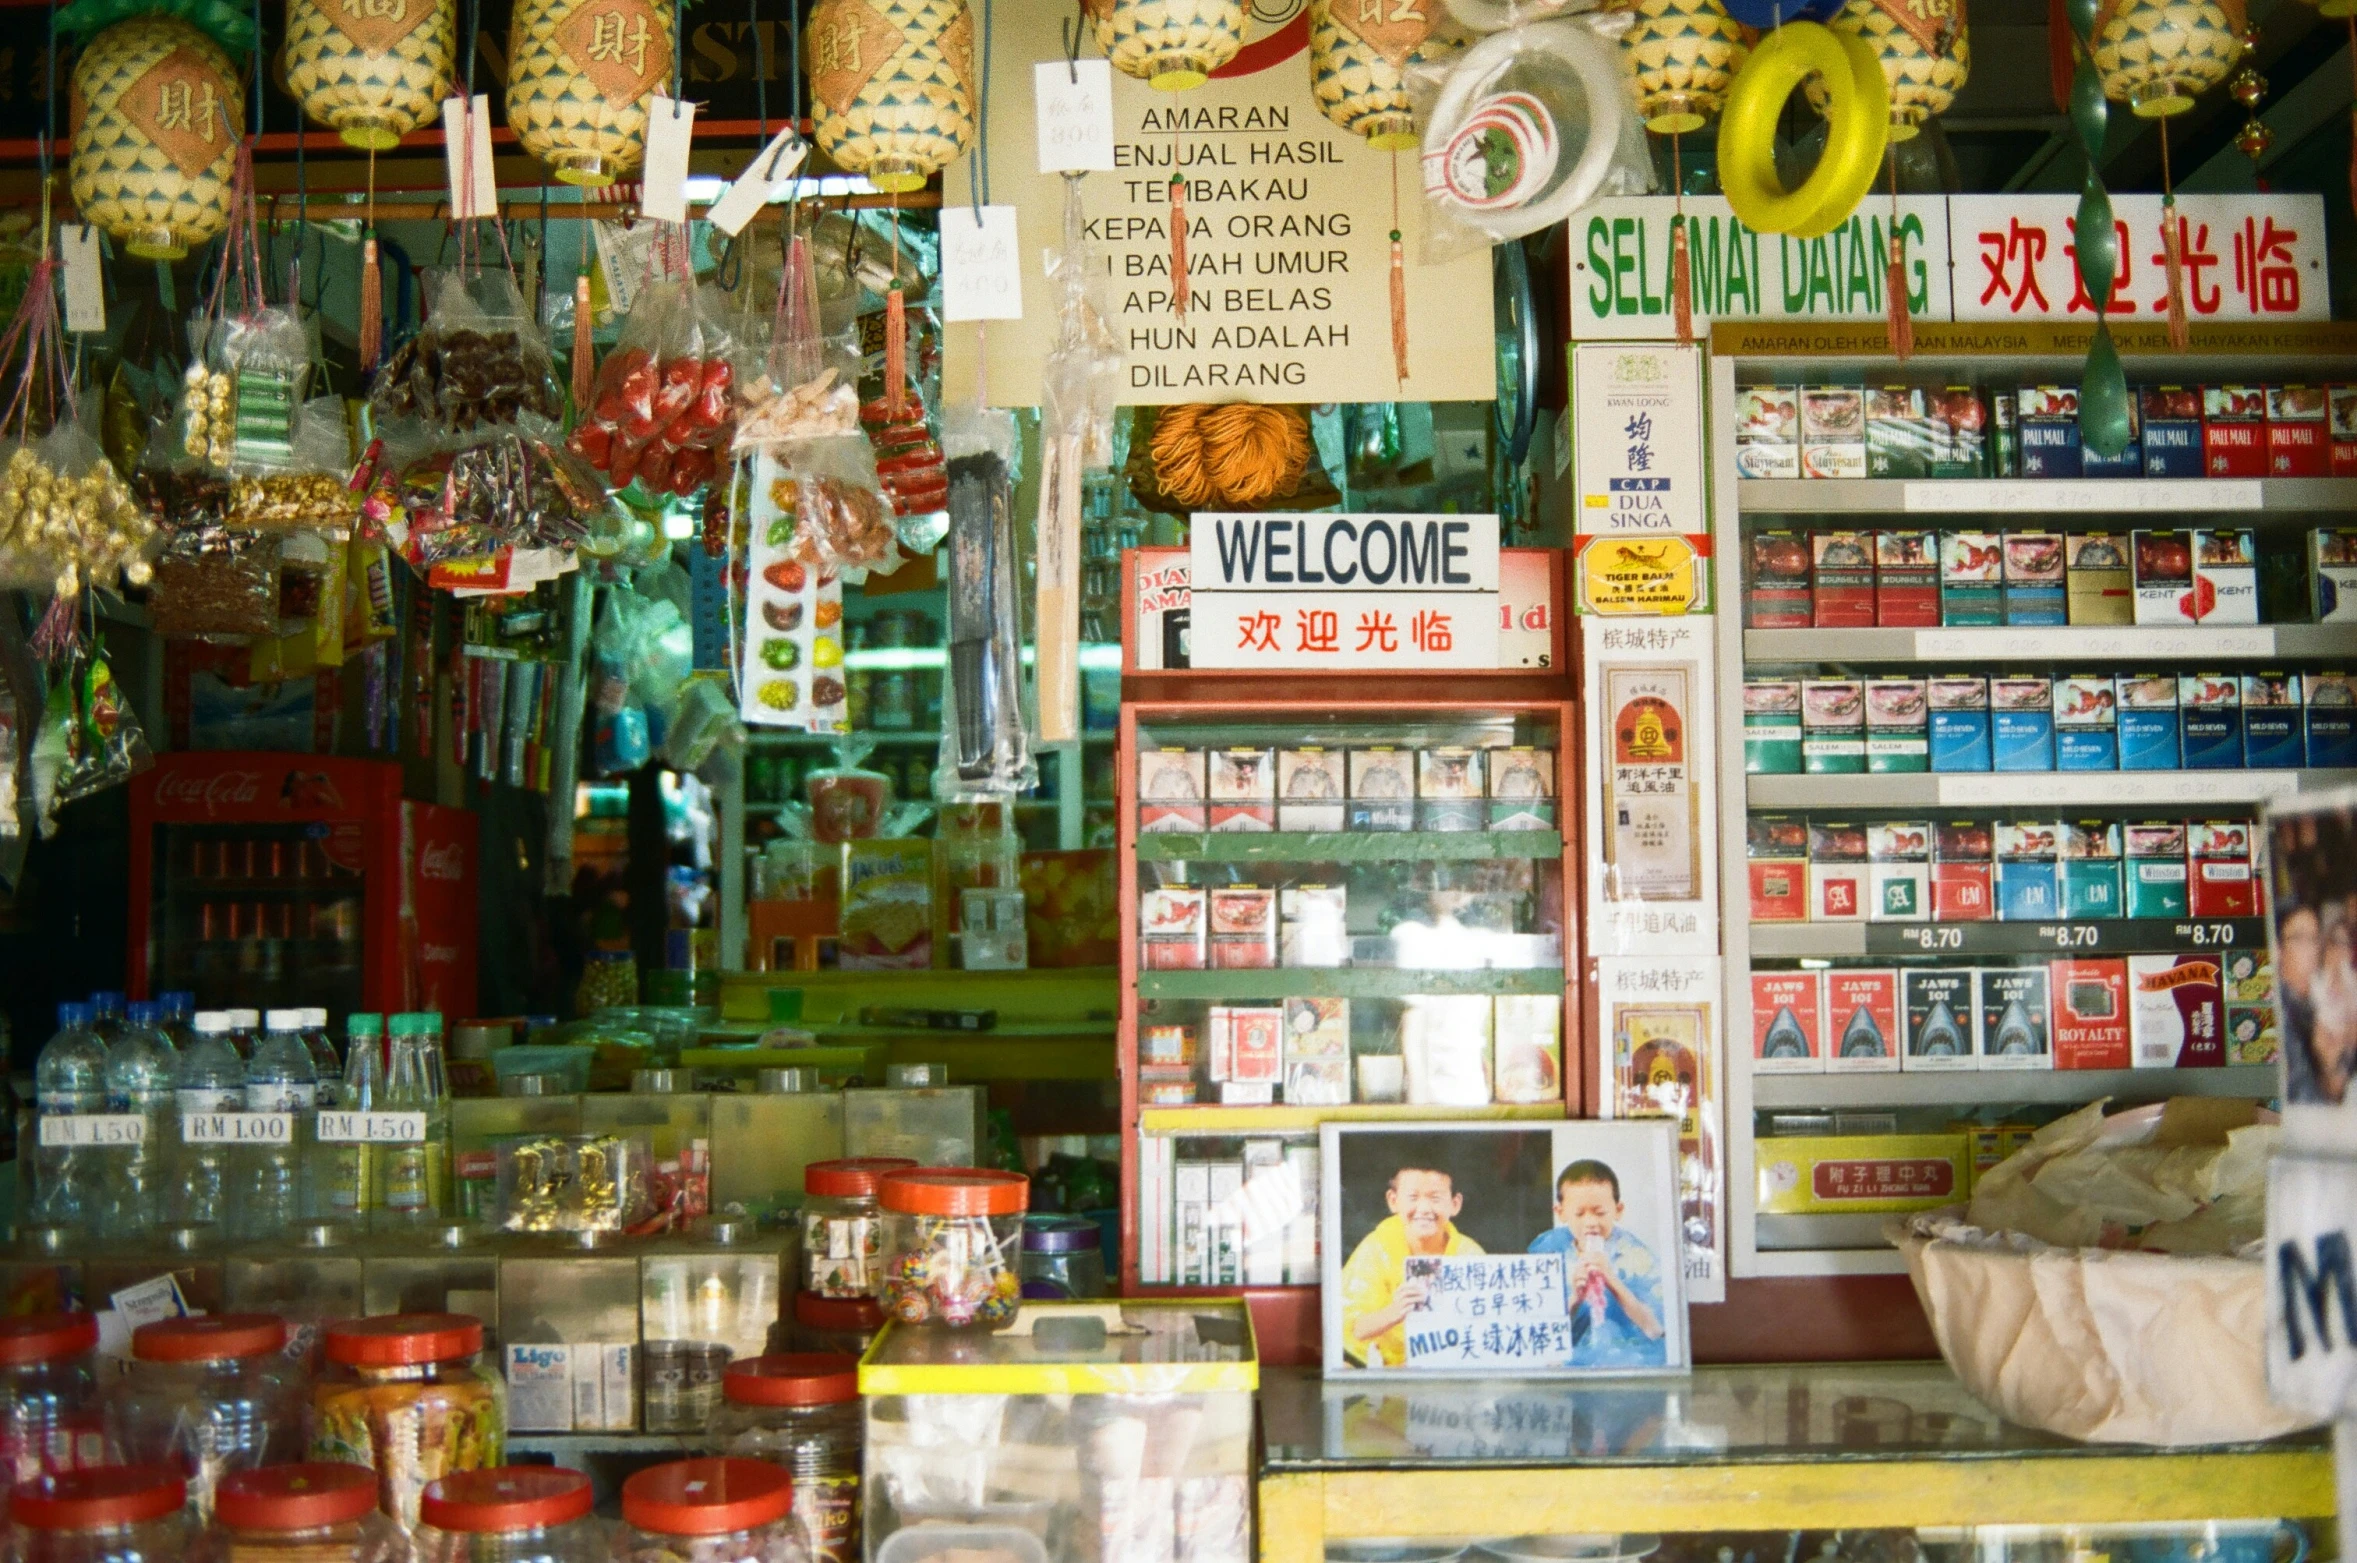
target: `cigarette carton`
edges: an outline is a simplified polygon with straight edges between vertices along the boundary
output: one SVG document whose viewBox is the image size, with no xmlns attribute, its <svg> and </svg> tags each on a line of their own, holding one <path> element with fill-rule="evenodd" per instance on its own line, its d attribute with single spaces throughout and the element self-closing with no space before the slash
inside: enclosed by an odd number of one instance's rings
<svg viewBox="0 0 2357 1563">
<path fill-rule="evenodd" d="M 2133 623 L 2134 605 L 2127 536 L 2115 533 L 2075 533 L 2065 536 L 2066 621 L 2073 625 L 2120 625 Z"/>
<path fill-rule="evenodd" d="M 2004 621 L 2011 625 L 2058 625 L 2067 622 L 2064 544 L 2063 534 L 2051 532 L 2008 532 L 2002 535 Z"/>
<path fill-rule="evenodd" d="M 2182 767 L 2178 681 L 2173 675 L 2138 674 L 2118 677 L 2115 681 L 2119 767 L 2123 770 L 2176 770 Z"/>
<path fill-rule="evenodd" d="M 2158 478 L 2197 478 L 2205 475 L 2202 424 L 2202 399 L 2199 387 L 2147 386 L 2140 389 L 2141 443 L 2144 476 Z"/>
<path fill-rule="evenodd" d="M 1811 774 L 1856 774 L 1865 772 L 1865 715 L 1862 683 L 1857 680 L 1804 680 L 1802 686 L 1803 770 Z"/>
<path fill-rule="evenodd" d="M 1926 821 L 1872 822 L 1866 827 L 1869 874 L 1868 887 L 1868 920 L 1878 922 L 1908 922 L 1925 920 L 1930 914 L 1930 859 L 1931 825 Z"/>
<path fill-rule="evenodd" d="M 1746 679 L 1743 687 L 1745 768 L 1747 774 L 1797 774 L 1802 772 L 1801 684 L 1798 679 Z"/>
<path fill-rule="evenodd" d="M 2083 476 L 2083 458 L 2078 419 L 2078 388 L 2062 386 L 2026 386 L 2018 392 L 2021 475 L 2026 478 L 2077 478 Z"/>
<path fill-rule="evenodd" d="M 2050 1038 L 2049 973 L 2044 965 L 1981 969 L 1979 975 L 1980 1033 L 1979 1066 L 1991 1069 L 2049 1069 L 2055 1065 Z"/>
<path fill-rule="evenodd" d="M 1855 921 L 1867 918 L 1868 875 L 1865 827 L 1853 824 L 1811 822 L 1809 860 L 1810 916 L 1813 921 Z"/>
<path fill-rule="evenodd" d="M 1990 679 L 1990 699 L 1992 723 L 1992 769 L 1999 772 L 2052 771 L 2055 767 L 2053 691 L 2052 678 L 2033 676 L 2003 676 Z"/>
<path fill-rule="evenodd" d="M 1929 769 L 1928 710 L 1925 680 L 1908 677 L 1863 680 L 1866 715 L 1866 769 L 1871 773 L 1920 773 Z"/>
<path fill-rule="evenodd" d="M 2182 821 L 2129 822 L 2123 827 L 2126 913 L 2130 919 L 2165 919 L 2189 916 L 2187 849 L 2187 828 Z"/>
<path fill-rule="evenodd" d="M 2218 963 L 2207 954 L 2151 954 L 2128 956 L 2132 1061 L 2136 1068 L 2218 1067 L 2225 1063 L 2223 1004 Z"/>
<path fill-rule="evenodd" d="M 1931 771 L 1940 773 L 1982 771 L 1991 769 L 1991 732 L 1988 679 L 1973 674 L 1932 677 L 1925 682 L 1929 722 L 1929 755 Z"/>
<path fill-rule="evenodd" d="M 2254 534 L 2249 528 L 2217 528 L 2193 530 L 2196 616 L 2202 624 L 2241 625 L 2259 623 L 2258 580 Z"/>
<path fill-rule="evenodd" d="M 1919 627 L 1940 625 L 1938 533 L 1927 531 L 1881 531 L 1873 534 L 1875 558 L 1875 624 L 1886 627 Z"/>
<path fill-rule="evenodd" d="M 2124 959 L 2103 958 L 2083 960 L 2056 960 L 2050 964 L 2053 1025 L 2054 1068 L 2066 1070 L 2124 1069 L 2131 1066 L 2127 963 Z"/>
<path fill-rule="evenodd" d="M 1917 479 L 1930 477 L 1940 440 L 1930 415 L 1925 391 L 1917 387 L 1886 386 L 1870 388 L 1866 393 L 1866 449 L 1867 475 L 1874 478 Z"/>
<path fill-rule="evenodd" d="M 2240 769 L 2244 762 L 2243 723 L 2240 680 L 2231 674 L 2185 674 L 2179 677 L 2179 703 L 2183 770 Z"/>
<path fill-rule="evenodd" d="M 1746 821 L 1746 852 L 1749 881 L 1749 909 L 1751 921 L 1806 921 L 1809 914 L 1809 829 L 1803 821 L 1783 816 L 1751 815 Z"/>
<path fill-rule="evenodd" d="M 1738 473 L 1741 478 L 1791 479 L 1800 477 L 1799 392 L 1796 386 L 1747 386 L 1737 392 L 1736 436 Z"/>
<path fill-rule="evenodd" d="M 1805 386 L 1801 390 L 1802 470 L 1808 478 L 1850 479 L 1867 477 L 1863 388 L 1852 386 Z"/>
<path fill-rule="evenodd" d="M 2060 915 L 2070 919 L 2116 919 L 2123 914 L 2122 843 L 2119 823 L 2110 821 L 2080 821 L 2065 824 L 2061 843 L 2060 886 Z"/>
<path fill-rule="evenodd" d="M 1825 1006 L 1826 1068 L 1829 1073 L 1892 1072 L 1900 1069 L 1900 1025 L 1898 972 L 1889 968 L 1863 969 L 1836 968 L 1825 973 Z"/>
<path fill-rule="evenodd" d="M 2357 679 L 2346 672 L 2312 672 L 2304 680 L 2307 765 L 2313 768 L 2344 768 L 2357 766 Z"/>
<path fill-rule="evenodd" d="M 1753 1072 L 1758 1073 L 1815 1073 L 1824 1071 L 1826 1061 L 1823 1031 L 1824 973 L 1815 971 L 1752 973 Z"/>
<path fill-rule="evenodd" d="M 2245 766 L 2254 769 L 2299 769 L 2305 762 L 2305 736 L 2303 720 L 2302 677 L 2297 673 L 2263 672 L 2242 675 Z"/>
<path fill-rule="evenodd" d="M 1979 1020 L 1977 970 L 1973 968 L 1906 968 L 1900 973 L 1905 1034 L 1903 1067 L 1906 1071 L 1971 1069 L 1975 1066 L 1978 1049 Z"/>
<path fill-rule="evenodd" d="M 1940 591 L 1941 623 L 1950 626 L 1986 626 L 2004 623 L 2002 538 L 2000 533 L 1981 531 L 1945 531 L 1940 534 Z"/>
<path fill-rule="evenodd" d="M 1812 535 L 1812 621 L 1815 627 L 1865 627 L 1875 624 L 1875 580 L 1871 533 L 1851 531 L 1818 532 Z"/>
<path fill-rule="evenodd" d="M 2062 826 L 2053 821 L 1999 821 L 1995 827 L 1995 893 L 1999 920 L 2011 922 L 2050 920 L 2057 916 L 2060 903 L 2059 849 Z"/>
<path fill-rule="evenodd" d="M 2327 410 L 2327 392 L 2323 386 L 2279 385 L 2267 387 L 2268 420 L 2267 425 L 2268 476 L 2279 478 L 2329 477 L 2332 465 Z"/>
<path fill-rule="evenodd" d="M 2053 685 L 2056 768 L 2063 771 L 2111 771 L 2119 767 L 2114 679 L 2109 675 L 2060 675 Z"/>
<path fill-rule="evenodd" d="M 2244 385 L 2212 385 L 2203 387 L 2203 438 L 2205 475 L 2214 478 L 2263 478 L 2267 474 L 2266 403 L 2264 387 Z"/>
<path fill-rule="evenodd" d="M 1996 916 L 1993 874 L 1993 831 L 1987 821 L 1967 820 L 1939 824 L 1935 829 L 1930 895 L 1933 920 L 1943 922 L 1992 921 Z"/>
<path fill-rule="evenodd" d="M 2130 534 L 2134 597 L 2133 622 L 2140 625 L 2189 625 L 2198 621 L 2194 593 L 2193 541 L 2191 532 L 2176 530 L 2139 530 Z"/>
</svg>

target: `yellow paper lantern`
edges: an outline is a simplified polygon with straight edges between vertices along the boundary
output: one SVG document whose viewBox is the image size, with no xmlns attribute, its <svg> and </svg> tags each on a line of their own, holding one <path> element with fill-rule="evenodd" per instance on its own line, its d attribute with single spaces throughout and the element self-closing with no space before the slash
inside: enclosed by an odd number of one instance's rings
<svg viewBox="0 0 2357 1563">
<path fill-rule="evenodd" d="M 1313 93 L 1324 115 L 1345 130 L 1363 137 L 1377 150 L 1410 150 L 1419 144 L 1419 130 L 1404 78 L 1405 69 L 1455 54 L 1461 41 L 1435 29 L 1438 7 L 1425 0 L 1406 6 L 1396 0 L 1310 0 L 1309 56 Z"/>
<path fill-rule="evenodd" d="M 1648 130 L 1662 135 L 1699 131 L 1723 106 L 1727 92 L 1748 51 L 1744 32 L 1718 0 L 1638 0 L 1619 45 L 1637 106 Z"/>
<path fill-rule="evenodd" d="M 880 190 L 901 194 L 921 188 L 932 175 L 963 154 L 975 134 L 974 22 L 966 0 L 820 0 L 805 30 L 815 136 L 820 149 L 844 171 L 865 175 Z"/>
<path fill-rule="evenodd" d="M 2098 9 L 2091 32 L 2091 58 L 2109 99 L 2127 102 L 2135 116 L 2149 118 L 2173 115 L 2190 109 L 2199 94 L 2224 82 L 2242 53 L 2246 16 L 2243 0 L 2109 0 Z"/>
<path fill-rule="evenodd" d="M 288 0 L 284 61 L 288 88 L 311 120 L 335 129 L 347 144 L 366 150 L 387 150 L 435 117 L 453 81 L 457 25 L 455 0 Z"/>
<path fill-rule="evenodd" d="M 511 19 L 506 115 L 524 150 L 546 164 L 560 181 L 598 187 L 629 174 L 642 162 L 649 95 L 671 77 L 675 0 L 519 0 Z"/>
<path fill-rule="evenodd" d="M 1095 20 L 1098 43 L 1115 69 L 1162 90 L 1185 90 L 1201 85 L 1211 73 L 1235 57 L 1247 40 L 1248 8 L 1244 0 L 1087 0 L 1087 8 Z M 1420 7 L 1438 0 L 1419 0 Z"/>
<path fill-rule="evenodd" d="M 231 184 L 246 110 L 239 76 L 226 53 L 199 29 L 175 18 L 144 16 L 107 28 L 90 40 L 74 67 L 73 88 L 84 109 L 73 136 L 69 185 L 82 218 L 104 230 L 136 257 L 174 260 L 222 231 L 228 220 Z"/>
<path fill-rule="evenodd" d="M 1858 36 L 1877 52 L 1890 90 L 1890 141 L 1913 139 L 1929 116 L 1945 112 L 1969 76 L 1971 61 L 1964 0 L 1851 0 L 1827 25 L 1835 31 Z M 1808 89 L 1812 104 L 1822 109 L 1825 97 L 1821 83 L 1813 80 Z"/>
</svg>

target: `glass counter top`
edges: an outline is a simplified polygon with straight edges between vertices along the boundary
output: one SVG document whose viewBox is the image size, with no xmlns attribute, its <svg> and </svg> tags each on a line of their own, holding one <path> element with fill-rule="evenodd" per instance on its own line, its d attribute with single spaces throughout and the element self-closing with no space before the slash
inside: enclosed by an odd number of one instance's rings
<svg viewBox="0 0 2357 1563">
<path fill-rule="evenodd" d="M 1265 1368 L 1259 1395 L 1267 1472 L 1332 1472 L 1579 1464 L 1666 1467 L 1782 1463 L 2097 1457 L 2141 1453 L 2140 1446 L 2088 1444 L 2012 1424 L 1966 1391 L 1943 1362 L 1703 1367 L 1686 1376 L 1601 1380 L 1591 1383 L 1484 1381 L 1326 1381 L 1312 1370 Z M 2228 1449 L 2299 1450 L 2327 1448 L 2322 1429 L 2311 1434 Z"/>
</svg>

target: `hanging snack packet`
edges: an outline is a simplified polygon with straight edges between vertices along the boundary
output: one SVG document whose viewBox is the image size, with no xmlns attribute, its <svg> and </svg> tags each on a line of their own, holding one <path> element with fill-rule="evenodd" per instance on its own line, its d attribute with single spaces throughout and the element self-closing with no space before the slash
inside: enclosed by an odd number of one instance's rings
<svg viewBox="0 0 2357 1563">
<path fill-rule="evenodd" d="M 823 732 L 843 731 L 847 721 L 847 693 L 843 665 L 841 578 L 835 570 L 806 561 L 797 555 L 799 487 L 787 474 L 774 450 L 762 447 L 754 456 L 743 659 L 739 683 L 740 707 L 745 722 Z"/>
<path fill-rule="evenodd" d="M 635 481 L 651 493 L 691 494 L 717 471 L 716 450 L 728 448 L 735 412 L 730 394 L 735 372 L 718 322 L 706 319 L 693 281 L 666 280 L 649 285 L 636 298 L 619 344 L 601 366 L 584 419 L 569 440 L 570 448 L 622 488 Z"/>
<path fill-rule="evenodd" d="M 380 419 L 414 418 L 432 429 L 455 433 L 512 422 L 527 412 L 554 422 L 564 417 L 564 400 L 556 379 L 552 356 L 512 276 L 503 270 L 461 270 L 440 272 L 427 278 L 427 325 L 392 354 L 377 374 L 369 400 Z"/>
<path fill-rule="evenodd" d="M 790 504 L 781 496 L 774 497 L 779 509 L 792 509 L 799 520 L 793 546 L 795 557 L 823 569 L 891 573 L 902 563 L 892 510 L 878 484 L 872 453 L 866 439 L 851 435 L 788 442 L 777 449 L 777 459 L 783 463 L 797 492 Z"/>
<path fill-rule="evenodd" d="M 1013 463 L 1019 437 L 1009 412 L 971 407 L 953 414 L 945 431 L 949 450 L 948 680 L 945 688 L 943 760 L 935 794 L 948 800 L 1005 797 L 1036 784 L 1037 768 L 1030 754 L 1020 699 L 1020 612 L 1015 584 L 1022 567 L 1015 550 L 1012 514 Z"/>
<path fill-rule="evenodd" d="M 75 644 L 52 683 L 34 755 L 35 798 L 45 835 L 54 829 L 54 811 L 64 803 L 125 782 L 153 763 L 144 733 L 112 675 L 104 655 L 102 639 L 89 645 Z"/>
</svg>

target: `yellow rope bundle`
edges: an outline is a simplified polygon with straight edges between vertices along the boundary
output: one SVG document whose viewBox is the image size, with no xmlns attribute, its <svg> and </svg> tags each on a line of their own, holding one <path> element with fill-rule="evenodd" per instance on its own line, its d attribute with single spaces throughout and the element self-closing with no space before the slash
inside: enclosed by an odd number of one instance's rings
<svg viewBox="0 0 2357 1563">
<path fill-rule="evenodd" d="M 1157 417 L 1150 443 L 1155 483 L 1168 498 L 1188 509 L 1249 508 L 1299 492 L 1313 450 L 1306 419 L 1291 408 L 1239 403 L 1222 405 L 1188 404 L 1163 408 Z"/>
</svg>

